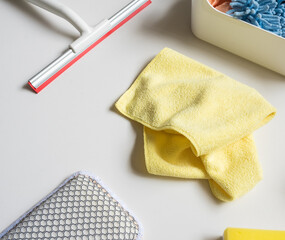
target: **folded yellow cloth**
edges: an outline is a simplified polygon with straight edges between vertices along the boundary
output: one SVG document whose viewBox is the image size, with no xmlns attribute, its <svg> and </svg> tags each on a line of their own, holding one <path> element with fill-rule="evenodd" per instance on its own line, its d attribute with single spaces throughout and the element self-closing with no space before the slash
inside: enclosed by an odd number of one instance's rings
<svg viewBox="0 0 285 240">
<path fill-rule="evenodd" d="M 252 135 L 253 131 L 265 124 L 273 118 L 276 112 L 275 108 L 268 103 L 257 91 L 170 49 L 164 48 L 142 72 L 127 92 L 120 98 L 116 104 L 117 109 L 126 116 L 144 125 L 144 137 L 146 166 L 149 173 L 157 175 L 196 179 L 208 179 L 213 193 L 217 198 L 223 201 L 231 201 L 241 196 L 253 188 L 262 177 L 262 170 L 258 161 L 255 145 Z"/>
</svg>

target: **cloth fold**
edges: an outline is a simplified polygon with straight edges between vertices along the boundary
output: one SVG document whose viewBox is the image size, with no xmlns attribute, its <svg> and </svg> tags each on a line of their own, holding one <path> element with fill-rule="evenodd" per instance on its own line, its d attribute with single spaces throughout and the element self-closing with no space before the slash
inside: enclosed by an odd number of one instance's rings
<svg viewBox="0 0 285 240">
<path fill-rule="evenodd" d="M 218 199 L 225 201 L 231 201 L 241 196 L 253 188 L 262 177 L 262 171 L 258 159 L 252 133 L 274 117 L 276 110 L 255 90 L 170 49 L 164 48 L 142 72 L 127 92 L 120 98 L 116 104 L 117 109 L 126 116 L 144 125 L 144 141 L 146 166 L 149 173 L 157 175 L 196 179 L 208 179 L 213 193 Z"/>
</svg>

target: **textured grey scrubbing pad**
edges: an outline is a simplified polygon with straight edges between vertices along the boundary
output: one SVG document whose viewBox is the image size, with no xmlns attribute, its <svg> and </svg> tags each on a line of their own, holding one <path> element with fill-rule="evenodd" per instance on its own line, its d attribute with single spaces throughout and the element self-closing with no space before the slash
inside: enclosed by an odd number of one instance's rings
<svg viewBox="0 0 285 240">
<path fill-rule="evenodd" d="M 67 239 L 74 240 L 85 240 L 89 239 L 100 240 L 140 240 L 140 229 L 138 223 L 122 205 L 104 188 L 100 182 L 86 173 L 79 172 L 74 174 L 50 194 L 31 209 L 0 234 L 0 240 L 13 239 L 13 240 L 24 239 L 46 239 L 63 240 Z"/>
</svg>

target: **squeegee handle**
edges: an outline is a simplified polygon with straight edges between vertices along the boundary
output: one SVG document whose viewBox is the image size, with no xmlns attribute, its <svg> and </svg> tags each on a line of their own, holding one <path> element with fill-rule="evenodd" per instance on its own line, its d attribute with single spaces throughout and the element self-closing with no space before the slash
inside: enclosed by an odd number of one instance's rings
<svg viewBox="0 0 285 240">
<path fill-rule="evenodd" d="M 56 0 L 24 0 L 31 3 L 48 11 L 58 16 L 63 18 L 72 24 L 81 34 L 86 33 L 92 32 L 92 28 L 74 11 L 65 5 Z"/>
</svg>

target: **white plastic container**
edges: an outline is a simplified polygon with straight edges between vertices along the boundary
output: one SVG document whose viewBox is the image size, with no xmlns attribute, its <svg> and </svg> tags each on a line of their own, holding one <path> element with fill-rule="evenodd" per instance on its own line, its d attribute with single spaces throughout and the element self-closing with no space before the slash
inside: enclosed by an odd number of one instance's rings
<svg viewBox="0 0 285 240">
<path fill-rule="evenodd" d="M 194 35 L 201 39 L 226 50 L 258 64 L 281 74 L 285 76 L 285 39 L 262 29 L 240 20 L 234 18 L 213 8 L 211 4 L 206 0 L 192 0 L 191 24 Z"/>
</svg>

